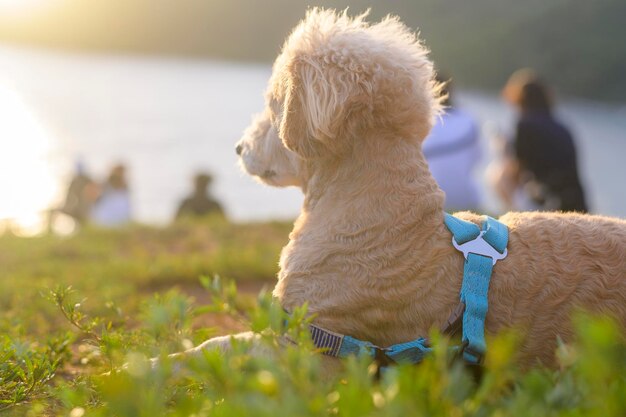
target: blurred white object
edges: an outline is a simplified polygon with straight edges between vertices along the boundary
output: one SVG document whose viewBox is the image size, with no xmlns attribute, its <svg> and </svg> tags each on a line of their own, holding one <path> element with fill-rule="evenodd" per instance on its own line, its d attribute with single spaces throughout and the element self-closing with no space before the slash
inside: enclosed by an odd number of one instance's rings
<svg viewBox="0 0 626 417">
<path fill-rule="evenodd" d="M 473 172 L 482 156 L 479 138 L 479 128 L 474 118 L 468 113 L 458 109 L 452 108 L 439 118 L 424 143 L 423 150 L 433 176 L 446 195 L 445 210 L 479 210 L 482 204 L 482 194 L 478 185 L 474 178 Z"/>
<path fill-rule="evenodd" d="M 91 214 L 91 221 L 96 225 L 108 227 L 114 227 L 123 225 L 131 221 L 131 211 L 130 196 L 128 190 L 124 189 L 114 189 L 107 186 L 103 192 L 100 198 L 93 207 Z"/>
</svg>

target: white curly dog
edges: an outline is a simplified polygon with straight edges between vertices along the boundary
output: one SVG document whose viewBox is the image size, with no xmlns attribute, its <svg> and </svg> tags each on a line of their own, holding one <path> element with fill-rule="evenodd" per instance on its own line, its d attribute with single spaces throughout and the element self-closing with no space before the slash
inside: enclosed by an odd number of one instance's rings
<svg viewBox="0 0 626 417">
<path fill-rule="evenodd" d="M 366 23 L 364 15 L 351 18 L 344 13 L 313 8 L 288 37 L 274 64 L 266 98 L 267 108 L 252 124 L 236 147 L 244 170 L 271 186 L 300 186 L 305 196 L 304 206 L 280 258 L 280 270 L 274 295 L 288 311 L 307 302 L 317 326 L 386 347 L 427 335 L 430 329 L 441 326 L 458 304 L 464 260 L 451 244 L 450 234 L 444 225 L 443 194 L 430 173 L 420 146 L 439 110 L 439 90 L 427 52 L 414 33 L 392 16 L 374 24 Z M 509 228 L 508 258 L 495 266 L 489 290 L 489 307 L 485 324 L 487 335 L 514 327 L 523 335 L 516 355 L 523 368 L 538 363 L 554 365 L 557 340 L 569 341 L 574 337 L 570 315 L 577 308 L 611 315 L 626 327 L 626 222 L 618 219 L 569 213 L 509 213 L 499 219 Z M 216 347 L 227 348 L 229 336 L 208 341 L 188 353 Z M 480 225 L 481 217 L 466 211 L 455 216 Z M 252 338 L 251 332 L 235 337 Z"/>
</svg>

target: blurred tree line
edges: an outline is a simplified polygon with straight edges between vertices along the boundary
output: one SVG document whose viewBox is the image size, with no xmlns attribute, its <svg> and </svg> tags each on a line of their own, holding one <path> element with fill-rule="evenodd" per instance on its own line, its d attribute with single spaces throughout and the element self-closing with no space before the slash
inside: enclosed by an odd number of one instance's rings
<svg viewBox="0 0 626 417">
<path fill-rule="evenodd" d="M 404 22 L 421 33 L 439 68 L 451 73 L 459 84 L 467 88 L 498 89 L 513 70 L 526 66 L 535 67 L 561 94 L 626 102 L 626 1 L 622 0 L 471 0 L 350 0 L 303 1 L 287 0 L 49 0 L 40 0 L 39 9 L 18 18 L 13 14 L 0 14 L 0 41 L 32 44 L 61 48 L 132 53 L 142 53 L 270 62 L 279 50 L 284 38 L 309 6 L 348 7 L 353 14 L 371 7 L 373 18 L 379 18 L 389 13 L 400 15 Z"/>
</svg>

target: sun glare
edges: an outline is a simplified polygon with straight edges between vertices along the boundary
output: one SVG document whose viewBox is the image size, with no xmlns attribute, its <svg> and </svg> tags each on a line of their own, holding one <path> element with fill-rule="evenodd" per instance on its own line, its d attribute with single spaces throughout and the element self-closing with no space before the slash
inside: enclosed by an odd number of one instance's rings
<svg viewBox="0 0 626 417">
<path fill-rule="evenodd" d="M 43 7 L 45 5 L 50 3 L 50 0 L 0 0 L 0 14 L 18 15 L 31 13 L 32 12 Z"/>
<path fill-rule="evenodd" d="M 16 91 L 0 81 L 0 113 L 2 117 L 0 128 L 0 223 L 9 224 L 14 232 L 24 235 L 32 235 L 41 231 L 46 219 L 45 211 L 56 194 L 57 190 L 48 159 L 53 146 L 48 133 Z"/>
</svg>

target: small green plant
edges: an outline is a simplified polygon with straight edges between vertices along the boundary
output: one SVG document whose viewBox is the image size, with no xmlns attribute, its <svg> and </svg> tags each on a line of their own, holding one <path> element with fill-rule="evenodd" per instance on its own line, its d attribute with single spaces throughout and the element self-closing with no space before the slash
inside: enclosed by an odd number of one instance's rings
<svg viewBox="0 0 626 417">
<path fill-rule="evenodd" d="M 27 342 L 10 338 L 6 336 L 0 336 L 0 411 L 17 406 L 25 402 L 48 397 L 47 387 L 55 376 L 58 371 L 69 358 L 69 346 L 73 338 L 69 333 L 59 337 L 52 337 L 41 343 Z"/>
</svg>

